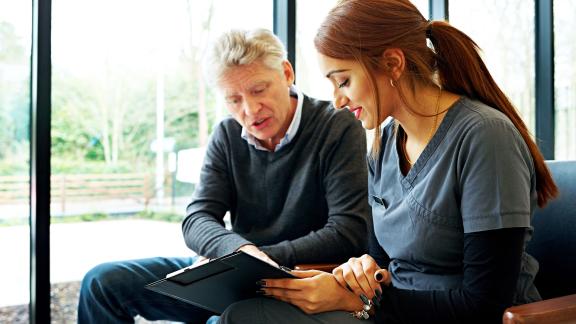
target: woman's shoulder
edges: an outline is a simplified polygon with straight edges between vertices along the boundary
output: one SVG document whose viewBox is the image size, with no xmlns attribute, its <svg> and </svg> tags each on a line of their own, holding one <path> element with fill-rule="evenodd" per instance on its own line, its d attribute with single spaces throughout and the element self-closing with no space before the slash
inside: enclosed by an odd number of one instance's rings
<svg viewBox="0 0 576 324">
<path fill-rule="evenodd" d="M 460 106 L 460 112 L 458 115 L 459 122 L 467 126 L 488 124 L 493 123 L 497 123 L 511 127 L 515 127 L 511 121 L 503 112 L 480 101 L 471 99 L 466 97 L 463 97 L 455 104 Z"/>
</svg>

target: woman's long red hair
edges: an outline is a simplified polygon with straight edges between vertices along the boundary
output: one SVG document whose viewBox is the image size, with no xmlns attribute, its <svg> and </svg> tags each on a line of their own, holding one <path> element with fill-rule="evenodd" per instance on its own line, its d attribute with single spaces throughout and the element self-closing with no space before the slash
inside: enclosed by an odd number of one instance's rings
<svg viewBox="0 0 576 324">
<path fill-rule="evenodd" d="M 316 48 L 321 54 L 338 59 L 355 59 L 363 66 L 372 82 L 372 89 L 375 93 L 376 107 L 380 106 L 374 72 L 380 69 L 380 57 L 387 48 L 398 48 L 403 51 L 406 62 L 406 71 L 402 77 L 409 89 L 399 89 L 401 96 L 404 90 L 413 91 L 416 84 L 429 85 L 436 83 L 434 77 L 443 89 L 484 103 L 504 113 L 512 122 L 521 134 L 531 153 L 536 171 L 536 187 L 538 195 L 538 205 L 542 207 L 559 193 L 541 153 L 517 111 L 492 77 L 479 54 L 479 49 L 475 42 L 466 35 L 446 22 L 438 21 L 428 22 L 413 4 L 405 0 L 341 0 L 330 12 L 320 27 L 314 40 Z M 372 151 L 377 153 L 380 148 L 381 128 L 376 127 Z M 432 42 L 432 49 L 427 43 L 427 38 Z M 376 116 L 379 121 L 381 116 Z"/>
</svg>

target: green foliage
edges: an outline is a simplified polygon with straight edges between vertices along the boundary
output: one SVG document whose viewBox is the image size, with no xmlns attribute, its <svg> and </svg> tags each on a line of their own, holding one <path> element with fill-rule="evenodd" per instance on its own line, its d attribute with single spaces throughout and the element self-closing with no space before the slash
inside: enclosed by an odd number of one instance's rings
<svg viewBox="0 0 576 324">
<path fill-rule="evenodd" d="M 27 142 L 28 138 L 29 120 L 29 76 L 30 74 L 28 56 L 25 50 L 25 43 L 16 33 L 14 26 L 6 22 L 0 22 L 0 159 L 6 159 L 15 154 L 20 143 Z"/>
<path fill-rule="evenodd" d="M 140 219 L 176 223 L 182 222 L 184 216 L 183 214 L 179 214 L 164 212 L 158 212 L 145 211 L 135 214 L 128 214 L 114 215 L 102 213 L 90 213 L 78 215 L 51 217 L 51 224 L 72 223 L 86 222 L 105 221 L 135 219 Z M 12 219 L 0 219 L 0 227 L 28 225 L 28 218 L 14 218 Z"/>
<path fill-rule="evenodd" d="M 183 214 L 179 214 L 164 212 L 160 212 L 142 211 L 136 215 L 137 218 L 144 219 L 161 221 L 168 222 L 177 223 L 182 222 L 184 216 Z"/>
<path fill-rule="evenodd" d="M 23 45 L 23 40 L 19 38 L 15 31 L 14 25 L 4 21 L 0 21 L 0 44 L 3 44 L 0 47 L 0 62 L 11 63 L 20 63 L 26 61 L 27 53 L 25 53 L 25 48 Z"/>
<path fill-rule="evenodd" d="M 58 157 L 54 156 L 52 160 L 52 174 L 87 174 L 110 173 L 120 173 L 141 172 L 150 171 L 147 169 L 141 169 L 136 167 L 136 165 L 132 164 L 128 161 L 122 161 L 114 165 L 109 165 L 101 161 L 80 160 L 80 161 Z"/>
</svg>

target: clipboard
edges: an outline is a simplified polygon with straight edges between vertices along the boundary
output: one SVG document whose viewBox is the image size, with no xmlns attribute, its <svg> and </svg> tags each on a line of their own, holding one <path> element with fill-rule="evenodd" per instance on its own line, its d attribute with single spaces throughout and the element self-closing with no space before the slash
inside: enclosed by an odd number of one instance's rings
<svg viewBox="0 0 576 324">
<path fill-rule="evenodd" d="M 167 296 L 172 297 L 215 313 L 220 314 L 232 303 L 245 299 L 256 297 L 257 281 L 264 279 L 296 278 L 286 270 L 278 268 L 255 257 L 241 251 L 237 251 L 196 267 L 186 267 L 170 274 L 165 278 L 146 285 L 145 288 Z"/>
</svg>

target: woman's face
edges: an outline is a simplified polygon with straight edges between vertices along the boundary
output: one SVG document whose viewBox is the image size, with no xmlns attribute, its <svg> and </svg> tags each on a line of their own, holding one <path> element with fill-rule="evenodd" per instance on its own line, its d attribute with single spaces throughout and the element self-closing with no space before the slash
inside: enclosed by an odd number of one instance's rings
<svg viewBox="0 0 576 324">
<path fill-rule="evenodd" d="M 333 94 L 334 100 L 334 105 L 337 109 L 346 108 L 353 112 L 356 118 L 360 120 L 365 129 L 373 129 L 381 124 L 386 118 L 392 114 L 393 108 L 398 99 L 397 93 L 390 83 L 389 78 L 382 74 L 375 75 L 376 79 L 380 102 L 380 107 L 376 107 L 375 95 L 369 78 L 359 62 L 352 60 L 346 60 L 338 59 L 318 54 L 319 65 L 322 72 L 332 83 L 334 90 Z M 377 112 L 379 108 L 381 114 L 377 120 Z"/>
</svg>

